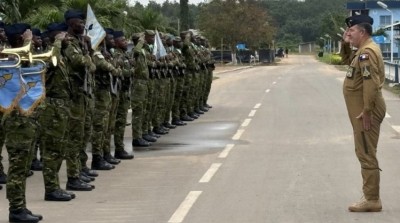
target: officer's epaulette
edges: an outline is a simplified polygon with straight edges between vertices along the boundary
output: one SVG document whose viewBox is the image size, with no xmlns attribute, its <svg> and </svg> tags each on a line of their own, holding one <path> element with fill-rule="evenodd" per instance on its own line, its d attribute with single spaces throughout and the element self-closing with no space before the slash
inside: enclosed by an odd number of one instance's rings
<svg viewBox="0 0 400 223">
<path fill-rule="evenodd" d="M 365 53 L 363 55 L 362 53 L 359 57 L 359 61 L 362 61 L 369 60 L 369 54 Z"/>
</svg>

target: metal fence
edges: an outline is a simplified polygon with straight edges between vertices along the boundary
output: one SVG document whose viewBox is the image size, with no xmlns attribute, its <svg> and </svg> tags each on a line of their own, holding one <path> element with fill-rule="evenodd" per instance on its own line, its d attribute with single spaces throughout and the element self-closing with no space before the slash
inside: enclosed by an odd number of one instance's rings
<svg viewBox="0 0 400 223">
<path fill-rule="evenodd" d="M 398 83 L 399 83 L 399 64 L 397 63 L 393 63 L 386 61 L 384 62 L 385 70 L 385 78 L 391 82 Z"/>
</svg>

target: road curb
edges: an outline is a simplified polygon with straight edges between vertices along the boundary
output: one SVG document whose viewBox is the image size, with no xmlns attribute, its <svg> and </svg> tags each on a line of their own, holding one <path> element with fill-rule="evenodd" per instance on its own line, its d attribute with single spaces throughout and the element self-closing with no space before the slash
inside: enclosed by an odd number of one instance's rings
<svg viewBox="0 0 400 223">
<path fill-rule="evenodd" d="M 214 72 L 214 74 L 219 74 L 229 72 L 240 70 L 254 67 L 252 66 L 243 66 L 245 67 L 240 67 L 232 69 L 220 71 L 218 72 Z"/>
</svg>

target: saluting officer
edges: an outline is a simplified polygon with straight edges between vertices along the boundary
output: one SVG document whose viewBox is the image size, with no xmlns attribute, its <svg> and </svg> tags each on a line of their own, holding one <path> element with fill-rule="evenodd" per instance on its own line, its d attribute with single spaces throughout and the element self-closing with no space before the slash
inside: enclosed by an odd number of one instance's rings
<svg viewBox="0 0 400 223">
<path fill-rule="evenodd" d="M 349 43 L 357 49 L 350 61 L 349 66 L 343 87 L 343 91 L 349 117 L 353 128 L 355 147 L 355 151 L 361 165 L 361 170 L 363 181 L 363 196 L 361 200 L 348 207 L 349 211 L 359 212 L 376 211 L 381 211 L 382 207 L 379 193 L 380 175 L 380 170 L 376 154 L 380 130 L 380 126 L 385 116 L 386 108 L 381 89 L 385 81 L 384 66 L 381 50 L 377 44 L 375 44 L 371 38 L 373 19 L 366 15 L 356 15 L 346 19 L 346 23 L 348 27 L 344 35 L 344 41 Z"/>
</svg>

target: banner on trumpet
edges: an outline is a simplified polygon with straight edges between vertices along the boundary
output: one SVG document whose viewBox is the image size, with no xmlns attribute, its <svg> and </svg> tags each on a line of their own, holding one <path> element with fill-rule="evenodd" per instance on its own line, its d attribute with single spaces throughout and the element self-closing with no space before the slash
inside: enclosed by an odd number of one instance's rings
<svg viewBox="0 0 400 223">
<path fill-rule="evenodd" d="M 10 61 L 0 61 L 0 111 L 6 114 L 11 112 L 14 109 L 22 95 L 24 90 L 23 87 L 23 83 L 21 75 L 21 71 L 19 66 L 15 66 L 15 63 L 18 63 L 18 61 Z"/>
</svg>

